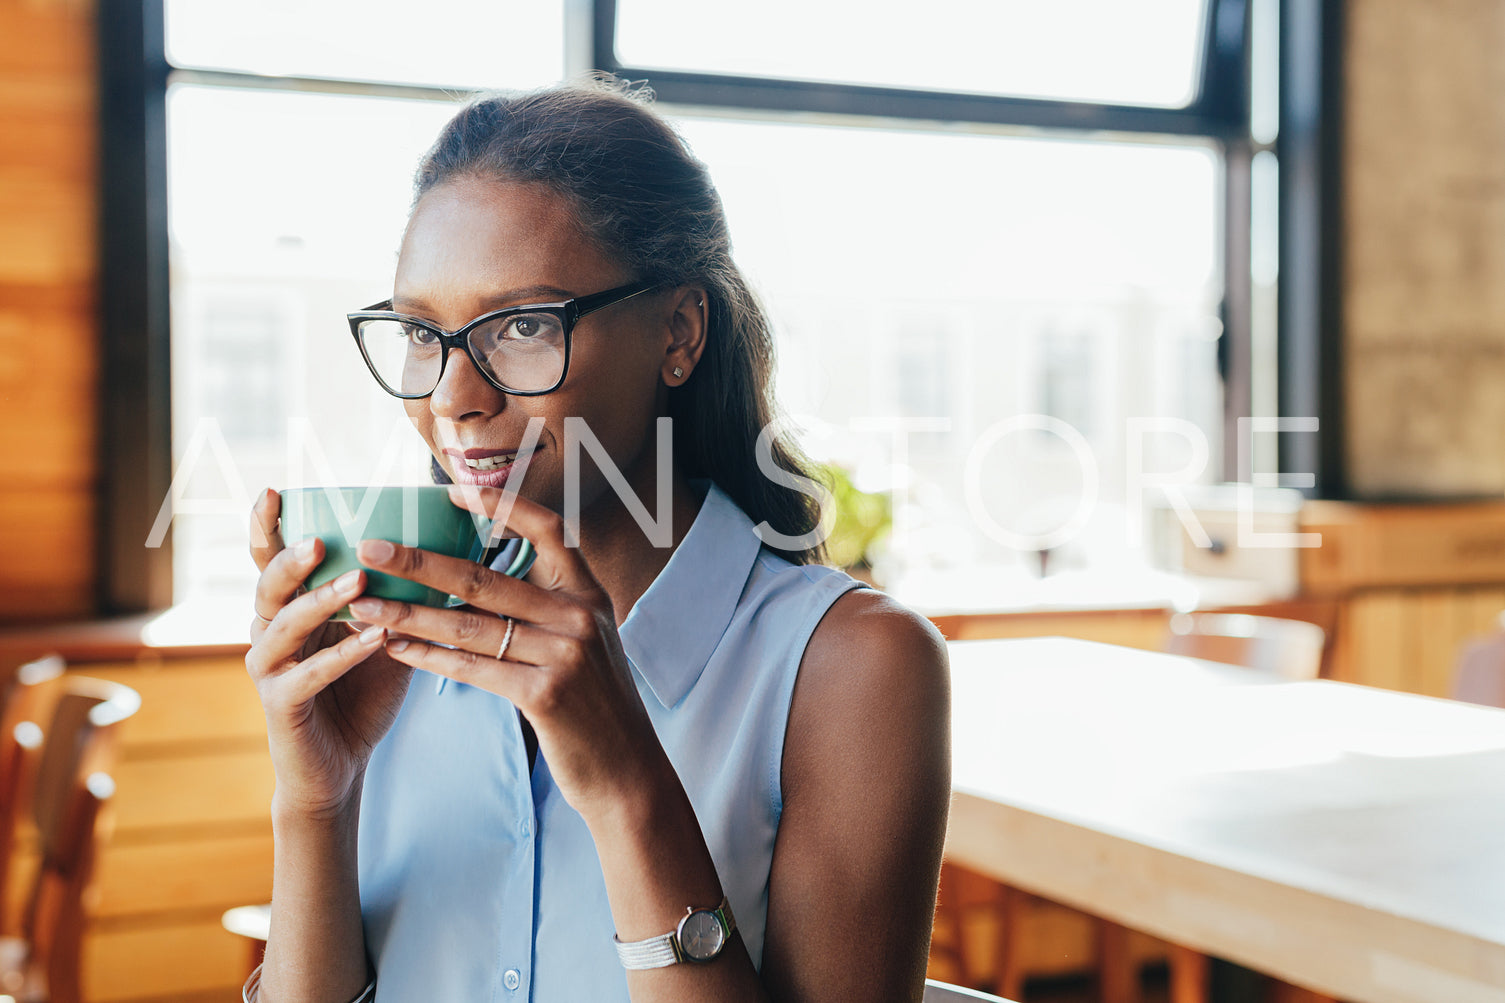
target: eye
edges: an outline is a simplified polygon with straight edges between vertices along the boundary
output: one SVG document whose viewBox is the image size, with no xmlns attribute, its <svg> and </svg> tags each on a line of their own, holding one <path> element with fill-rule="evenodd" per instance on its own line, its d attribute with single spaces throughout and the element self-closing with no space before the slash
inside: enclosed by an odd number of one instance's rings
<svg viewBox="0 0 1505 1003">
<path fill-rule="evenodd" d="M 439 344 L 439 338 L 437 334 L 427 328 L 412 324 L 402 324 L 403 337 L 413 346 L 430 347 Z"/>
<path fill-rule="evenodd" d="M 505 326 L 498 336 L 499 341 L 524 341 L 551 340 L 559 337 L 563 334 L 558 319 L 549 313 L 515 315 L 508 318 Z"/>
</svg>

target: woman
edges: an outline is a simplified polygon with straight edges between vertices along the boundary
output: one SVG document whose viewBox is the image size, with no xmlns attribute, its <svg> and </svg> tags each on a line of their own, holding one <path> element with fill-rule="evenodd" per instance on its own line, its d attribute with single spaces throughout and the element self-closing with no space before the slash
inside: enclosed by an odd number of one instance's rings
<svg viewBox="0 0 1505 1003">
<path fill-rule="evenodd" d="M 458 504 L 497 515 L 540 552 L 526 581 L 423 551 L 364 541 L 361 563 L 463 596 L 467 606 L 443 611 L 360 597 L 364 572 L 301 595 L 297 586 L 322 557 L 319 544 L 282 549 L 276 493 L 266 492 L 254 509 L 253 556 L 261 569 L 248 665 L 265 708 L 277 785 L 272 807 L 276 849 L 271 931 L 258 992 L 265 1003 L 387 1001 L 917 1000 L 921 991 L 949 792 L 949 702 L 944 645 L 925 620 L 839 572 L 816 565 L 815 513 L 793 448 L 758 436 L 771 424 L 769 327 L 732 261 L 721 205 L 704 169 L 663 121 L 619 89 L 600 83 L 475 102 L 452 121 L 421 165 L 390 304 L 356 318 L 391 318 L 438 361 L 386 376 L 449 481 Z M 673 518 L 647 528 L 624 499 L 629 491 L 647 508 L 669 497 Z M 347 602 L 367 627 L 356 633 L 328 618 Z M 578 495 L 578 544 L 561 516 Z M 662 416 L 673 418 L 671 446 L 657 438 Z"/>
</svg>

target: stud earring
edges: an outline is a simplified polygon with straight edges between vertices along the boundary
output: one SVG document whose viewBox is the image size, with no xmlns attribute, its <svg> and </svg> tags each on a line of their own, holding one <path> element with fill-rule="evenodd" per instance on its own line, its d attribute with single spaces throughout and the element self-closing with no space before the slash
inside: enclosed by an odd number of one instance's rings
<svg viewBox="0 0 1505 1003">
<path fill-rule="evenodd" d="M 697 308 L 704 307 L 704 300 L 700 298 L 697 302 Z"/>
<path fill-rule="evenodd" d="M 675 366 L 672 372 L 675 378 L 679 378 L 683 376 L 683 371 L 681 367 Z"/>
</svg>

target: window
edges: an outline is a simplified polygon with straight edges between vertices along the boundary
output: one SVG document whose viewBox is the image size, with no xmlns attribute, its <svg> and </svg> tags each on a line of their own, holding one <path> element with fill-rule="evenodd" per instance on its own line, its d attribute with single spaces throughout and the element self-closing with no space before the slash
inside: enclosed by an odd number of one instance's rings
<svg viewBox="0 0 1505 1003">
<path fill-rule="evenodd" d="M 990 434 L 1019 415 L 1041 414 L 1063 421 L 1083 436 L 1101 473 L 1100 499 L 1090 531 L 1056 555 L 1055 570 L 1131 562 L 1123 540 L 1126 432 L 1131 417 L 1173 417 L 1199 428 L 1215 458 L 1223 426 L 1216 364 L 1217 308 L 1221 290 L 1217 153 L 1202 142 L 1124 143 L 738 121 L 697 116 L 680 118 L 678 125 L 721 188 L 740 262 L 769 304 L 779 335 L 780 395 L 819 458 L 849 466 L 861 487 L 891 491 L 907 512 L 878 569 L 890 588 L 922 605 L 943 603 L 942 594 L 1029 583 L 1038 573 L 1038 559 L 1018 547 L 1019 537 L 1044 535 L 1069 520 L 1083 486 L 1075 454 L 1048 432 L 1028 430 L 1038 449 L 1016 457 L 1005 439 L 989 450 Z M 963 489 L 969 464 L 988 477 L 987 506 L 976 512 Z M 1159 455 L 1180 442 L 1146 441 L 1154 471 L 1178 469 Z"/>
<path fill-rule="evenodd" d="M 419 18 L 398 3 L 269 4 L 246 9 L 170 0 L 162 27 L 174 69 L 164 93 L 169 141 L 174 456 L 179 466 L 195 436 L 221 438 L 248 490 L 303 480 L 425 477 L 422 446 L 351 355 L 342 314 L 386 295 L 416 162 L 467 87 L 528 87 L 561 78 L 587 50 L 597 67 L 648 81 L 721 188 L 740 261 L 767 302 L 779 335 L 781 396 L 817 457 L 849 466 L 861 486 L 895 492 L 897 545 L 879 558 L 900 595 L 922 605 L 1009 601 L 1047 571 L 1143 567 L 1124 534 L 1128 419 L 1175 418 L 1183 432 L 1144 438 L 1150 470 L 1177 469 L 1189 427 L 1206 439 L 1211 458 L 1203 479 L 1222 480 L 1226 413 L 1248 413 L 1249 358 L 1249 185 L 1249 159 L 1271 152 L 1248 139 L 1246 14 L 1242 0 L 1173 0 L 1149 6 L 1085 0 L 1053 5 L 951 0 L 925 8 L 809 2 L 758 7 L 756 18 L 675 0 L 594 0 L 594 47 L 562 0 L 497 3 L 445 0 Z M 174 596 L 243 599 L 254 571 L 244 556 L 244 520 L 213 513 L 175 517 Z M 224 473 L 204 459 L 186 495 L 225 496 Z M 1265 164 L 1255 184 L 1266 207 L 1274 164 Z M 1097 501 L 1084 521 L 1078 503 L 1089 489 Z M 1255 262 L 1270 287 L 1268 254 Z M 979 601 L 976 582 L 998 585 Z"/>
<path fill-rule="evenodd" d="M 1114 0 L 989 0 L 936 0 L 923 6 L 892 0 L 871 0 L 867 3 L 766 0 L 708 24 L 704 4 L 693 0 L 617 0 L 615 50 L 623 64 L 650 69 L 1013 96 L 1185 108 L 1198 96 L 1206 13 L 1204 0 L 1166 0 L 1135 4 Z"/>
<path fill-rule="evenodd" d="M 409 481 L 426 477 L 426 449 L 414 436 L 393 433 L 403 411 L 370 380 L 353 351 L 343 315 L 389 296 L 392 268 L 405 219 L 413 167 L 452 111 L 445 103 L 356 96 L 234 89 L 183 83 L 168 89 L 170 227 L 172 246 L 174 437 L 175 470 L 182 476 L 190 459 L 186 497 L 232 503 L 174 516 L 174 598 L 239 600 L 253 571 L 245 553 L 245 529 L 227 512 L 259 489 L 303 483 Z M 188 455 L 188 444 L 207 436 L 223 443 L 235 467 L 228 481 L 211 450 Z M 377 463 L 392 448 L 399 460 Z"/>
</svg>

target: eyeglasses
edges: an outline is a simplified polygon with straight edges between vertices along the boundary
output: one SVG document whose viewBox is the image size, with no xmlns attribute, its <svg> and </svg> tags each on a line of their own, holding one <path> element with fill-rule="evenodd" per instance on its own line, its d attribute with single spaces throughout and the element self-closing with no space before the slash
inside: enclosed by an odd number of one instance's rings
<svg viewBox="0 0 1505 1003">
<path fill-rule="evenodd" d="M 533 396 L 551 393 L 563 383 L 568 369 L 572 330 L 582 317 L 660 287 L 661 283 L 642 281 L 562 302 L 512 307 L 484 314 L 452 333 L 427 321 L 391 311 L 391 300 L 347 315 L 353 336 L 369 369 L 384 390 L 402 399 L 421 399 L 432 394 L 441 380 L 450 349 L 462 349 L 492 386 L 512 395 Z"/>
</svg>

